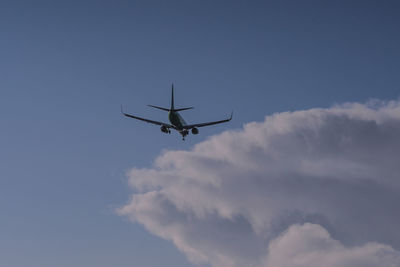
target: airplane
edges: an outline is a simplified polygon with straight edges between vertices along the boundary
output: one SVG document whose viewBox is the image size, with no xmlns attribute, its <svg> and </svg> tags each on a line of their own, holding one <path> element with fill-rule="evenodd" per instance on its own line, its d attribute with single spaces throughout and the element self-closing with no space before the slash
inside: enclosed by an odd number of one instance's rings
<svg viewBox="0 0 400 267">
<path fill-rule="evenodd" d="M 152 105 L 148 105 L 148 106 L 162 110 L 168 112 L 169 123 L 166 123 L 147 119 L 133 115 L 125 113 L 123 110 L 121 104 L 121 112 L 124 116 L 128 117 L 147 122 L 153 124 L 161 126 L 161 132 L 170 134 L 172 129 L 178 131 L 181 135 L 183 140 L 185 140 L 185 137 L 189 134 L 189 130 L 195 135 L 199 133 L 198 127 L 202 127 L 217 124 L 228 122 L 232 119 L 233 111 L 229 118 L 222 120 L 202 123 L 192 124 L 187 124 L 180 114 L 177 112 L 186 110 L 193 109 L 193 107 L 184 108 L 180 108 L 176 109 L 174 106 L 174 87 L 172 83 L 171 96 L 171 104 L 170 109 Z"/>
</svg>

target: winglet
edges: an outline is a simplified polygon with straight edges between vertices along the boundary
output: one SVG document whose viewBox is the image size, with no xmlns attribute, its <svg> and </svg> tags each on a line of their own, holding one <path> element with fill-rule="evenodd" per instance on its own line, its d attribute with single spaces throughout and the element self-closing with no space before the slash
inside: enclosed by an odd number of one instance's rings
<svg viewBox="0 0 400 267">
<path fill-rule="evenodd" d="M 233 112 L 232 110 L 229 120 L 231 120 L 233 116 Z"/>
<path fill-rule="evenodd" d="M 123 114 L 125 114 L 123 111 L 123 107 L 121 103 L 120 107 L 122 115 Z"/>
</svg>

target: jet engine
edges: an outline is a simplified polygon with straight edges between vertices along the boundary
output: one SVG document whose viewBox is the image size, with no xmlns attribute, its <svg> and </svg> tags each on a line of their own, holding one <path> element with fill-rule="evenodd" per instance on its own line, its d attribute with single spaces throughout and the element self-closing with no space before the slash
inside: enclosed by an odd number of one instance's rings
<svg viewBox="0 0 400 267">
<path fill-rule="evenodd" d="M 164 125 L 162 125 L 160 129 L 161 129 L 162 132 L 166 133 L 170 133 L 170 131 L 168 127 Z"/>
<path fill-rule="evenodd" d="M 199 131 L 198 129 L 194 127 L 194 128 L 191 129 L 192 134 L 196 135 L 197 133 L 198 135 Z"/>
</svg>

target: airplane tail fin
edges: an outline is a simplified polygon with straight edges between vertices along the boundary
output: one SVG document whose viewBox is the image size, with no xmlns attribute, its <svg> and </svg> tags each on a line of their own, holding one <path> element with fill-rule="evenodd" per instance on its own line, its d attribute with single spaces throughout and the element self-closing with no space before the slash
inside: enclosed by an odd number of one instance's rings
<svg viewBox="0 0 400 267">
<path fill-rule="evenodd" d="M 171 105 L 170 110 L 174 110 L 174 87 L 172 83 L 171 94 Z"/>
<path fill-rule="evenodd" d="M 174 107 L 174 86 L 172 83 L 171 94 L 171 106 L 170 111 L 174 111 L 176 112 L 186 110 L 193 109 L 193 107 L 182 108 L 176 109 Z"/>
</svg>

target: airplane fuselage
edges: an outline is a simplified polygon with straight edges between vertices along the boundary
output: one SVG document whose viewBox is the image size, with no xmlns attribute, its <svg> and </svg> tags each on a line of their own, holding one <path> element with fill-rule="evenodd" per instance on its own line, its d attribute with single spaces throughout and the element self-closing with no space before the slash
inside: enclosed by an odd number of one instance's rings
<svg viewBox="0 0 400 267">
<path fill-rule="evenodd" d="M 173 111 L 169 111 L 168 116 L 170 122 L 182 136 L 184 138 L 188 133 L 188 132 L 184 127 L 186 124 L 185 120 L 182 117 L 178 112 Z"/>
<path fill-rule="evenodd" d="M 176 127 L 177 130 L 183 130 L 183 128 L 186 124 L 186 123 L 179 113 L 174 111 L 170 111 L 168 115 L 169 120 L 172 125 Z"/>
</svg>

